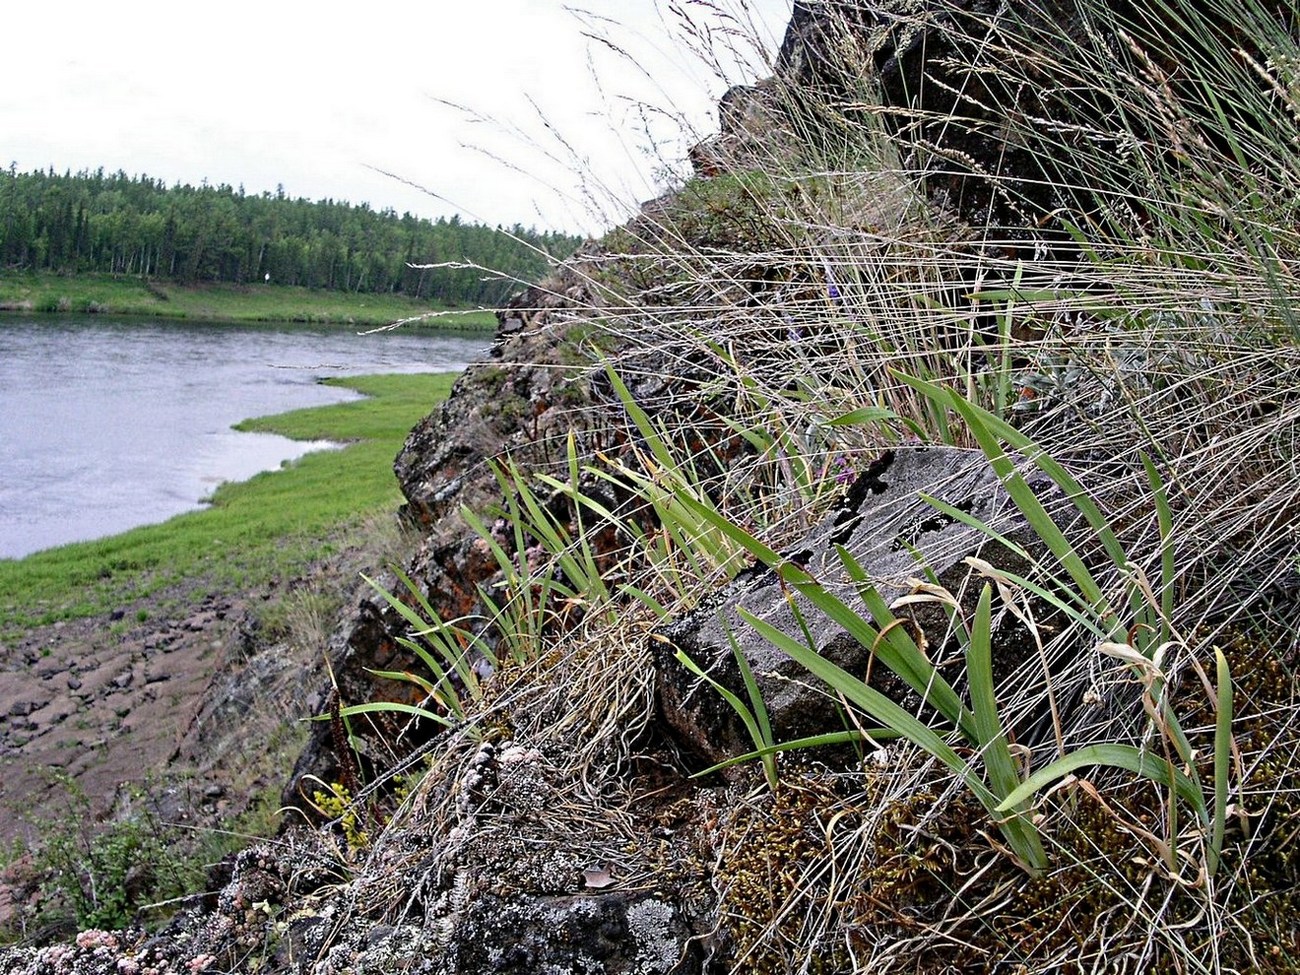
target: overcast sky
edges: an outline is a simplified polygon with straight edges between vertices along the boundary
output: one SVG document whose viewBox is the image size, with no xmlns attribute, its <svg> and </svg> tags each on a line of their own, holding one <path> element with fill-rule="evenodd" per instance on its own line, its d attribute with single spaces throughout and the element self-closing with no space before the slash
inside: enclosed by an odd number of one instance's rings
<svg viewBox="0 0 1300 975">
<path fill-rule="evenodd" d="M 761 75 L 789 17 L 790 0 L 571 0 L 373 0 L 347 5 L 291 0 L 227 0 L 214 4 L 137 0 L 127 4 L 65 0 L 59 3 L 8 3 L 3 19 L 6 37 L 0 95 L 0 166 L 15 162 L 19 170 L 98 168 L 178 182 L 242 185 L 252 194 L 283 187 L 290 196 L 329 197 L 433 217 L 455 213 L 483 222 L 595 231 L 625 216 L 630 204 L 653 194 L 658 171 L 655 143 L 671 162 L 692 139 L 671 141 L 683 121 L 706 133 L 716 126 L 716 100 L 729 84 Z M 682 34 L 682 10 L 710 34 L 723 77 L 694 52 L 711 45 Z M 418 192 L 377 169 L 426 188 L 437 197 Z"/>
</svg>

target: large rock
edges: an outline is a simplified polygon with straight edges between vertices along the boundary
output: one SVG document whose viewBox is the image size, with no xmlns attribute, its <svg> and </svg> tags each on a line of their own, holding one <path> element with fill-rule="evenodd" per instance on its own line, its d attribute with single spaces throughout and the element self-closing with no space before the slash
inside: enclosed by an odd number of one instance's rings
<svg viewBox="0 0 1300 975">
<path fill-rule="evenodd" d="M 1192 156 L 1198 171 L 1212 170 L 1215 156 L 1230 166 L 1241 146 L 1278 138 L 1273 120 L 1284 112 L 1270 50 L 1259 50 L 1260 29 L 1249 26 L 1225 4 L 1196 0 L 1162 4 L 1131 0 L 1044 0 L 1032 4 L 982 0 L 797 0 L 775 67 L 788 111 L 815 120 L 805 130 L 871 130 L 879 113 L 905 167 L 917 174 L 931 199 L 984 233 L 991 244 L 1015 249 L 1018 241 L 1057 248 L 1072 243 L 1069 227 L 1120 223 L 1131 232 L 1145 225 L 1144 198 Z M 1254 16 L 1276 18 L 1281 36 L 1296 29 L 1293 5 L 1265 2 Z M 1219 71 L 1218 89 L 1235 92 L 1225 103 L 1187 62 L 1192 58 Z M 1223 135 L 1225 119 L 1235 131 L 1232 140 Z"/>
<path fill-rule="evenodd" d="M 760 568 L 749 570 L 691 614 L 662 629 L 654 642 L 658 672 L 658 700 L 664 719 L 690 751 L 713 764 L 755 749 L 742 721 L 718 693 L 675 659 L 679 649 L 742 700 L 748 699 L 731 644 L 733 638 L 754 673 L 778 742 L 846 728 L 839 705 L 798 663 L 763 639 L 738 613 L 742 609 L 803 643 L 805 625 L 818 653 L 861 679 L 870 669 L 872 685 L 906 707 L 927 716 L 917 695 L 879 663 L 869 667 L 870 651 L 814 606 L 800 599 L 801 625 L 775 572 Z M 912 580 L 924 577 L 927 566 L 969 611 L 981 585 L 964 559 L 975 554 L 1006 572 L 1025 573 L 1024 560 L 973 528 L 937 510 L 920 496 L 927 493 L 974 517 L 1031 552 L 1042 547 L 982 455 L 949 447 L 888 451 L 857 480 L 840 508 L 786 555 L 867 619 L 870 614 L 844 572 L 834 548 L 843 545 L 862 565 L 887 603 L 913 590 Z M 945 612 L 935 603 L 900 610 L 925 637 L 932 660 L 952 660 L 957 647 Z M 1034 645 L 1026 633 L 1004 615 L 1003 624 L 996 633 L 995 677 L 1005 677 L 1022 663 Z M 1053 489 L 1042 478 L 1035 485 L 1041 497 Z M 944 676 L 957 685 L 961 676 L 947 669 Z"/>
</svg>

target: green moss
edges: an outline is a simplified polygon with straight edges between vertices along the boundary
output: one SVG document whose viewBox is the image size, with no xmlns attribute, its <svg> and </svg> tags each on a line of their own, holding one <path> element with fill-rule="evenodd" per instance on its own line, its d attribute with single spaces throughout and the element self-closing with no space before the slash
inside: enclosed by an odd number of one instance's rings
<svg viewBox="0 0 1300 975">
<path fill-rule="evenodd" d="M 786 238 L 780 228 L 793 214 L 791 203 L 794 198 L 769 174 L 758 169 L 706 179 L 697 178 L 689 181 L 675 200 L 667 221 L 673 233 L 699 246 L 747 250 L 763 250 L 779 244 Z"/>
<path fill-rule="evenodd" d="M 794 971 L 837 972 L 843 959 L 808 943 L 804 929 L 808 916 L 825 908 L 824 872 L 818 871 L 828 857 L 825 831 L 818 820 L 821 812 L 838 804 L 839 798 L 817 775 L 789 773 L 782 776 L 780 789 L 754 795 L 736 811 L 725 832 L 734 839 L 723 848 L 718 873 L 722 893 L 719 911 L 730 945 L 732 971 L 769 975 Z"/>
</svg>

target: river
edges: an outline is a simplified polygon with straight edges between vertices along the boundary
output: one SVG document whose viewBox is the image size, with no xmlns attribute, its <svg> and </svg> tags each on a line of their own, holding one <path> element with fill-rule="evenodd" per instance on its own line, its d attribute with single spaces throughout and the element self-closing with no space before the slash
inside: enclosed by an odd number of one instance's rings
<svg viewBox="0 0 1300 975">
<path fill-rule="evenodd" d="M 235 432 L 229 427 L 242 419 L 357 398 L 354 392 L 318 384 L 323 377 L 377 373 L 459 371 L 486 350 L 489 339 L 482 334 L 404 330 L 366 334 L 339 328 L 263 326 L 89 317 L 0 317 L 0 557 L 18 557 L 47 547 L 102 537 L 198 508 L 219 483 L 244 479 L 327 444 L 306 444 L 269 434 Z"/>
</svg>

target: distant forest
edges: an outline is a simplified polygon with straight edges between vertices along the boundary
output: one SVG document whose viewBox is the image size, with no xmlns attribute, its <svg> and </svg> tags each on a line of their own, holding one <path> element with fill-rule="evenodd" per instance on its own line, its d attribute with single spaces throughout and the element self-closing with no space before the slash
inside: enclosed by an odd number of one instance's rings
<svg viewBox="0 0 1300 975">
<path fill-rule="evenodd" d="M 19 173 L 13 166 L 0 172 L 0 268 L 73 272 L 97 272 L 158 278 L 183 283 L 216 282 L 264 282 L 346 291 L 397 293 L 454 304 L 496 304 L 518 287 L 510 279 L 535 280 L 547 270 L 547 257 L 567 258 L 582 238 L 515 226 L 505 229 L 464 223 L 457 217 L 433 221 L 328 199 L 315 202 L 278 193 L 246 194 L 243 187 L 168 185 L 144 175 L 39 172 Z M 465 262 L 494 270 L 506 280 L 467 268 L 416 269 L 409 265 Z"/>
</svg>

